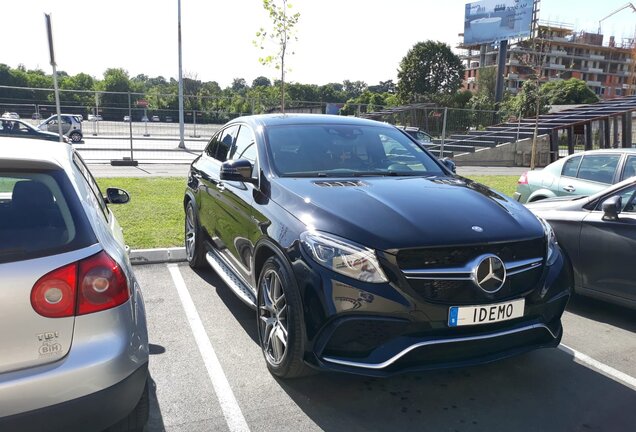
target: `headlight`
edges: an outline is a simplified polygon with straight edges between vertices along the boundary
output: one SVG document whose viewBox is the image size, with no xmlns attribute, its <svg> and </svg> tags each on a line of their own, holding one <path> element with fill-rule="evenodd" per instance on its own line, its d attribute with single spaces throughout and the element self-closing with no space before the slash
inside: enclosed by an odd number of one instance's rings
<svg viewBox="0 0 636 432">
<path fill-rule="evenodd" d="M 382 270 L 374 250 L 358 245 L 352 243 L 344 239 L 315 231 L 305 231 L 300 236 L 301 242 L 304 248 L 312 257 L 317 263 L 340 274 L 362 281 L 372 283 L 378 283 L 389 282 Z"/>
<path fill-rule="evenodd" d="M 553 265 L 557 257 L 557 252 L 556 245 L 558 244 L 555 233 L 550 225 L 547 221 L 540 217 L 537 217 L 543 226 L 547 244 L 546 263 L 548 265 Z"/>
</svg>

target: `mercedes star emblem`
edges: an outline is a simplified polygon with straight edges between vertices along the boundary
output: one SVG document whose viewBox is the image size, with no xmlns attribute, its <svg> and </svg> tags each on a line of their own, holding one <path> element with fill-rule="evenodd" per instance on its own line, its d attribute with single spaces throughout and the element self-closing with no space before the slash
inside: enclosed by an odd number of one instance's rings
<svg viewBox="0 0 636 432">
<path fill-rule="evenodd" d="M 494 255 L 488 255 L 483 257 L 479 264 L 473 269 L 473 280 L 476 284 L 479 287 L 487 293 L 495 293 L 503 286 L 506 278 L 506 272 L 505 267 L 500 258 Z"/>
</svg>

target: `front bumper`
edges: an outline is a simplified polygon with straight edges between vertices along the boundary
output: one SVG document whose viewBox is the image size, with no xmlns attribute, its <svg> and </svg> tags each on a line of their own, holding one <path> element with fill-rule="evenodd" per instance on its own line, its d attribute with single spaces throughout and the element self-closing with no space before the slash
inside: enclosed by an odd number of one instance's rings
<svg viewBox="0 0 636 432">
<path fill-rule="evenodd" d="M 525 298 L 525 308 L 523 316 L 511 320 L 479 325 L 448 327 L 449 307 L 455 304 L 432 303 L 408 294 L 408 290 L 398 284 L 367 284 L 340 277 L 334 273 L 312 265 L 296 273 L 299 283 L 306 307 L 305 316 L 308 341 L 305 358 L 309 365 L 322 369 L 373 376 L 384 376 L 405 372 L 472 365 L 494 361 L 540 348 L 558 346 L 562 336 L 561 317 L 570 296 L 572 284 L 571 267 L 561 252 L 555 263 L 545 268 L 538 284 L 520 297 Z M 320 314 L 316 312 L 318 304 L 324 305 Z M 502 298 L 498 301 L 511 301 L 517 298 Z M 483 305 L 498 302 L 484 300 Z"/>
</svg>

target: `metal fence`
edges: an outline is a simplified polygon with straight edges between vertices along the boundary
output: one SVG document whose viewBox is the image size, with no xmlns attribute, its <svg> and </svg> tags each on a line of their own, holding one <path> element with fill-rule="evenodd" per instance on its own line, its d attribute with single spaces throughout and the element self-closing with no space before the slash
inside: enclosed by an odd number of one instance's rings
<svg viewBox="0 0 636 432">
<path fill-rule="evenodd" d="M 188 95 L 184 96 L 185 149 L 179 147 L 179 118 L 177 108 L 155 108 L 167 100 L 173 105 L 176 94 L 150 94 L 127 92 L 113 92 L 60 90 L 61 110 L 63 114 L 77 114 L 83 116 L 82 129 L 84 139 L 75 146 L 85 159 L 92 162 L 131 159 L 146 162 L 177 161 L 187 162 L 193 160 L 203 149 L 207 142 L 222 124 L 234 118 L 244 115 L 281 111 L 276 101 L 265 101 L 260 98 L 248 98 L 244 96 L 222 97 L 207 97 Z M 436 139 L 443 140 L 452 135 L 483 129 L 500 121 L 498 114 L 493 111 L 480 111 L 432 106 L 384 114 L 376 120 L 404 126 L 416 126 Z M 36 125 L 55 114 L 54 94 L 51 89 L 19 88 L 0 85 L 0 112 L 15 112 L 23 119 Z M 285 112 L 325 113 L 327 104 L 322 102 L 289 100 L 285 107 Z"/>
<path fill-rule="evenodd" d="M 212 97 L 184 95 L 185 149 L 179 147 L 179 113 L 176 107 L 177 94 L 171 94 L 60 90 L 61 110 L 63 114 L 81 115 L 83 119 L 82 126 L 83 140 L 75 146 L 85 159 L 92 162 L 117 160 L 126 158 L 146 162 L 177 161 L 191 161 L 201 152 L 207 142 L 220 126 L 230 120 L 244 115 L 280 111 L 275 101 L 250 98 L 238 95 L 230 97 L 219 96 Z M 17 113 L 22 119 L 36 126 L 56 113 L 53 89 L 14 87 L 0 85 L 0 113 L 9 112 Z M 323 113 L 326 103 L 290 100 L 286 104 L 286 112 Z M 167 103 L 171 108 L 156 108 Z"/>
</svg>

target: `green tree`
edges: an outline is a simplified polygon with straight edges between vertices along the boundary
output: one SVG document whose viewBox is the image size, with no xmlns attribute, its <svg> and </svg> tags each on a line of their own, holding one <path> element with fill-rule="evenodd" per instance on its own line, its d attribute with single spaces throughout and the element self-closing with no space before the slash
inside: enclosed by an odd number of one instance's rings
<svg viewBox="0 0 636 432">
<path fill-rule="evenodd" d="M 516 95 L 504 101 L 501 106 L 500 113 L 504 119 L 521 116 L 522 117 L 533 117 L 538 114 L 546 114 L 549 110 L 549 105 L 546 97 L 540 90 L 536 82 L 528 80 L 524 82 L 521 91 Z"/>
<path fill-rule="evenodd" d="M 436 94 L 453 94 L 460 88 L 464 75 L 464 67 L 459 57 L 452 52 L 450 47 L 446 44 L 429 40 L 415 44 L 401 61 L 398 73 L 398 82 L 397 89 L 400 100 L 405 103 L 416 100 L 421 96 L 428 98 Z"/>
<path fill-rule="evenodd" d="M 271 80 L 266 77 L 262 76 L 258 76 L 260 77 L 255 78 L 252 83 L 252 87 L 269 87 L 272 85 Z"/>
<path fill-rule="evenodd" d="M 254 44 L 264 50 L 266 41 L 274 42 L 277 48 L 273 54 L 267 55 L 259 58 L 259 62 L 264 65 L 274 65 L 277 70 L 280 70 L 281 76 L 280 82 L 281 92 L 281 111 L 285 112 L 285 79 L 286 67 L 285 62 L 291 40 L 297 40 L 294 29 L 300 17 L 300 13 L 291 13 L 292 4 L 285 0 L 263 0 L 263 7 L 269 15 L 271 22 L 271 30 L 266 30 L 262 27 L 256 34 L 258 41 L 254 41 Z"/>
<path fill-rule="evenodd" d="M 234 78 L 232 83 L 231 86 L 232 91 L 239 93 L 247 89 L 248 87 L 245 79 L 243 78 Z"/>
<path fill-rule="evenodd" d="M 599 99 L 595 93 L 588 87 L 584 81 L 574 78 L 566 80 L 561 80 L 551 81 L 543 84 L 540 91 L 546 98 L 549 105 L 587 104 L 598 102 Z"/>
<path fill-rule="evenodd" d="M 125 93 L 131 90 L 131 85 L 128 72 L 121 68 L 109 68 L 104 73 L 104 79 L 98 85 L 98 89 L 104 92 L 101 96 L 100 106 L 104 106 L 103 111 L 104 118 L 115 119 L 119 119 L 124 115 L 128 113 L 128 97 Z"/>
</svg>

